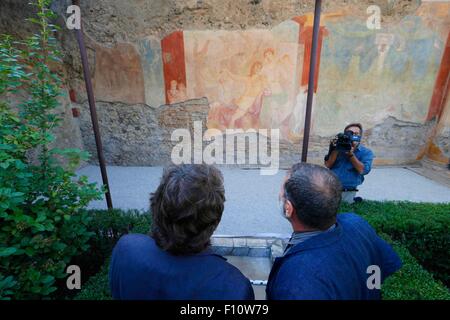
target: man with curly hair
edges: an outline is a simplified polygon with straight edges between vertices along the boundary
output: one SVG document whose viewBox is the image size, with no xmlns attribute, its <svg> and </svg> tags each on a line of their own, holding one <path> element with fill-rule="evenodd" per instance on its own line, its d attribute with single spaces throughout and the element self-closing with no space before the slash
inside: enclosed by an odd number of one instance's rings
<svg viewBox="0 0 450 320">
<path fill-rule="evenodd" d="M 151 236 L 140 234 L 131 234 L 123 236 L 118 242 L 113 251 L 109 276 L 113 299 L 154 300 L 229 300 L 254 299 L 254 293 L 249 280 L 236 268 L 230 264 L 221 256 L 214 253 L 210 247 L 210 238 L 220 221 L 224 208 L 225 198 L 222 173 L 216 168 L 208 165 L 184 165 L 172 166 L 165 170 L 159 187 L 151 196 L 152 229 Z"/>
</svg>

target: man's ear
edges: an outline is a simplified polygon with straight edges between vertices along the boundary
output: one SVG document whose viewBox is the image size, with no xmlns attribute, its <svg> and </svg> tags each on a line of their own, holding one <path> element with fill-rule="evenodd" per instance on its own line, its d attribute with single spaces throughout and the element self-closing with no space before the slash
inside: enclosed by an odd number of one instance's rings
<svg viewBox="0 0 450 320">
<path fill-rule="evenodd" d="M 286 200 L 285 203 L 284 207 L 285 211 L 286 218 L 291 219 L 293 215 L 295 210 L 292 204 L 289 200 Z"/>
</svg>

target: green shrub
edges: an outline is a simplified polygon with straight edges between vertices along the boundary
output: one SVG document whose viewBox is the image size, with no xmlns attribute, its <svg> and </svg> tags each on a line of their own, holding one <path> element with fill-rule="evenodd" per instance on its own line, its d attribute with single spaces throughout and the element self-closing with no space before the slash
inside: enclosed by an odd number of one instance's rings
<svg viewBox="0 0 450 320">
<path fill-rule="evenodd" d="M 450 243 L 450 204 L 413 203 L 409 202 L 383 202 L 365 201 L 361 203 L 353 205 L 343 205 L 340 211 L 353 211 L 366 218 L 371 225 L 379 232 L 387 233 L 394 241 L 398 241 L 407 248 L 414 257 L 419 261 L 422 266 L 433 274 L 435 278 L 439 279 L 448 286 L 450 285 L 450 257 L 449 253 Z"/>
<path fill-rule="evenodd" d="M 135 210 L 123 211 L 116 209 L 112 210 L 90 210 L 89 215 L 92 219 L 87 229 L 95 235 L 88 242 L 90 248 L 89 251 L 73 259 L 72 264 L 79 265 L 82 271 L 84 280 L 98 272 L 104 263 L 104 261 L 110 257 L 113 247 L 122 235 L 132 232 L 139 233 L 148 233 L 151 223 L 151 218 L 149 213 L 141 213 Z"/>
<path fill-rule="evenodd" d="M 149 213 L 144 213 L 134 210 L 123 211 L 118 209 L 112 210 L 90 210 L 89 213 L 92 219 L 88 229 L 95 234 L 89 242 L 91 249 L 89 255 L 91 256 L 97 253 L 101 257 L 102 265 L 105 258 L 109 257 L 114 246 L 121 236 L 130 232 L 139 233 L 149 233 L 151 222 L 151 217 Z"/>
<path fill-rule="evenodd" d="M 421 267 L 414 257 L 412 257 L 408 250 L 397 243 L 393 244 L 394 249 L 399 255 L 403 262 L 403 267 L 393 275 L 385 280 L 382 286 L 382 294 L 383 300 L 450 300 L 450 294 L 443 284 L 433 279 L 432 275 Z M 108 259 L 99 273 L 89 279 L 87 283 L 82 288 L 80 292 L 75 298 L 75 300 L 108 300 L 112 299 L 109 287 L 108 276 L 109 261 Z"/>
<path fill-rule="evenodd" d="M 151 215 L 148 213 L 143 213 L 133 210 L 128 211 L 114 210 L 110 211 L 102 210 L 92 210 L 90 213 L 93 219 L 89 229 L 96 234 L 90 241 L 91 250 L 89 254 L 83 255 L 80 260 L 84 260 L 77 265 L 86 266 L 81 268 L 85 278 L 86 274 L 86 267 L 96 266 L 97 273 L 91 277 L 88 276 L 87 282 L 83 284 L 80 292 L 75 296 L 74 300 L 111 300 L 111 295 L 108 280 L 109 259 L 111 255 L 113 247 L 122 235 L 129 233 L 141 233 L 146 234 L 150 231 L 151 221 Z"/>
<path fill-rule="evenodd" d="M 112 298 L 109 286 L 108 269 L 109 271 L 109 258 L 104 265 L 98 273 L 90 278 L 87 283 L 83 285 L 81 290 L 74 298 L 74 300 L 112 300 Z"/>
<path fill-rule="evenodd" d="M 399 243 L 394 241 L 387 235 L 383 234 L 380 235 L 393 245 L 394 249 L 399 255 L 403 262 L 403 267 L 385 281 L 382 287 L 382 295 L 384 300 L 439 300 L 441 299 L 450 300 L 450 295 L 446 287 L 440 282 L 435 280 L 431 274 L 425 270 L 409 252 L 406 248 Z M 108 211 L 93 211 L 94 222 L 91 227 L 97 228 L 101 228 L 107 225 L 113 226 L 114 230 L 121 230 L 125 232 L 132 230 L 132 232 L 145 233 L 149 232 L 150 222 L 150 214 L 139 215 L 137 212 L 123 212 L 116 209 L 110 217 Z M 100 271 L 83 285 L 81 290 L 75 297 L 76 300 L 111 300 L 111 295 L 108 280 L 109 259 L 106 259 Z M 110 249 L 114 244 L 106 246 L 100 246 L 107 251 L 102 254 L 109 257 L 111 253 Z M 102 239 L 104 232 L 99 232 L 97 236 Z M 116 240 L 123 234 L 117 234 Z"/>
<path fill-rule="evenodd" d="M 101 193 L 94 184 L 89 184 L 86 177 L 77 178 L 74 172 L 82 159 L 87 159 L 87 154 L 75 149 L 56 149 L 51 147 L 54 137 L 52 132 L 59 124 L 61 119 L 57 112 L 61 84 L 60 75 L 49 66 L 60 63 L 59 52 L 56 46 L 56 40 L 52 35 L 56 27 L 48 22 L 55 16 L 49 9 L 50 0 L 36 0 L 35 4 L 38 10 L 38 17 L 30 20 L 39 26 L 39 33 L 35 34 L 25 41 L 14 41 L 10 36 L 3 36 L 0 42 L 0 123 L 0 299 L 35 299 L 50 296 L 57 288 L 56 283 L 65 277 L 66 266 L 73 257 L 88 249 L 88 242 L 93 233 L 88 230 L 90 217 L 84 209 L 91 200 L 101 198 Z M 20 91 L 20 96 L 26 96 L 16 107 L 12 107 L 7 98 Z M 68 163 L 64 165 L 60 162 L 61 157 L 67 158 Z"/>
</svg>

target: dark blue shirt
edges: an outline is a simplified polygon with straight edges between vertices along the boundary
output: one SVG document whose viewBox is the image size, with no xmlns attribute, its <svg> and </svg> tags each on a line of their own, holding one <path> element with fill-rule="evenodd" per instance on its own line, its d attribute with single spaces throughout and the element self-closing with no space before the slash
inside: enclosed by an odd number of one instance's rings
<svg viewBox="0 0 450 320">
<path fill-rule="evenodd" d="M 269 300 L 284 300 L 293 299 L 297 300 L 310 299 L 316 300 L 367 299 L 380 299 L 381 295 L 380 290 L 367 288 L 367 280 L 374 272 L 367 273 L 367 268 L 372 265 L 379 266 L 381 273 L 381 282 L 387 277 L 399 269 L 402 264 L 400 259 L 388 243 L 381 239 L 367 222 L 358 215 L 350 213 L 338 214 L 336 228 L 328 232 L 325 232 L 296 245 L 284 257 L 276 258 L 269 277 L 266 293 Z"/>
<path fill-rule="evenodd" d="M 364 170 L 362 174 L 357 171 L 352 164 L 345 153 L 341 152 L 339 153 L 337 158 L 331 169 L 338 177 L 343 187 L 347 189 L 353 189 L 362 184 L 364 180 L 364 176 L 370 172 L 374 156 L 373 152 L 369 149 L 360 144 L 354 152 L 354 156 L 364 165 Z"/>
<path fill-rule="evenodd" d="M 236 268 L 227 262 L 222 256 L 215 254 L 209 249 L 201 253 L 193 255 L 175 256 L 159 248 L 151 237 L 141 234 L 130 234 L 122 237 L 118 242 L 113 250 L 109 273 L 110 288 L 114 299 L 151 300 L 207 300 L 211 299 L 218 300 L 224 299 L 229 300 L 254 299 L 254 293 L 249 280 Z"/>
</svg>

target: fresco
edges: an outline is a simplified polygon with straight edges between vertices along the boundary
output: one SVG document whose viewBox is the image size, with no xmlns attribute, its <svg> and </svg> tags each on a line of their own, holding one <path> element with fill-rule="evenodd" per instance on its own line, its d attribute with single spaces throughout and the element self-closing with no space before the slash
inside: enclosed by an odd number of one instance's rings
<svg viewBox="0 0 450 320">
<path fill-rule="evenodd" d="M 166 103 L 171 104 L 187 100 L 186 91 L 186 70 L 185 61 L 184 38 L 183 31 L 177 31 L 162 39 L 161 43 L 163 64 L 165 84 Z"/>
<path fill-rule="evenodd" d="M 207 97 L 210 103 L 210 110 L 208 118 L 208 127 L 223 130 L 227 128 L 255 129 L 262 128 L 280 128 L 285 120 L 292 112 L 296 90 L 295 82 L 297 53 L 298 25 L 292 22 L 287 22 L 270 31 L 265 30 L 231 31 L 217 31 L 185 32 L 187 75 L 187 98 Z"/>
<path fill-rule="evenodd" d="M 95 69 L 93 81 L 93 85 L 95 92 L 95 97 L 101 101 L 118 101 L 126 103 L 145 103 L 144 79 L 141 64 L 141 57 L 134 45 L 126 43 L 119 43 L 111 48 L 106 48 L 99 46 L 95 46 Z"/>
<path fill-rule="evenodd" d="M 159 40 L 151 38 L 145 38 L 138 41 L 138 49 L 141 56 L 141 62 L 143 73 L 145 89 L 145 103 L 152 106 L 159 106 L 165 104 L 165 87 L 162 60 L 162 52 Z"/>
<path fill-rule="evenodd" d="M 289 139 L 302 135 L 309 70 L 309 62 L 312 40 L 312 14 L 287 21 L 269 30 L 220 31 L 188 31 L 171 33 L 161 41 L 165 87 L 166 103 L 175 103 L 190 99 L 206 97 L 210 104 L 207 127 L 222 130 L 229 128 L 240 129 L 278 128 L 282 138 Z M 326 28 L 322 26 L 319 33 L 319 51 L 323 40 L 327 33 Z M 320 64 L 320 56 L 316 66 L 316 80 L 314 91 L 317 92 L 317 81 Z"/>
<path fill-rule="evenodd" d="M 419 16 L 407 16 L 396 24 L 387 26 L 381 30 L 369 30 L 362 21 L 347 18 L 337 21 L 325 23 L 329 34 L 324 43 L 321 60 L 321 76 L 319 80 L 320 93 L 317 97 L 317 106 L 315 112 L 321 114 L 314 123 L 313 133 L 324 137 L 341 129 L 343 124 L 355 119 L 365 124 L 366 128 L 370 128 L 382 122 L 389 116 L 412 123 L 425 123 L 428 105 L 432 95 L 434 83 L 445 44 L 439 34 L 428 28 Z"/>
</svg>

